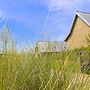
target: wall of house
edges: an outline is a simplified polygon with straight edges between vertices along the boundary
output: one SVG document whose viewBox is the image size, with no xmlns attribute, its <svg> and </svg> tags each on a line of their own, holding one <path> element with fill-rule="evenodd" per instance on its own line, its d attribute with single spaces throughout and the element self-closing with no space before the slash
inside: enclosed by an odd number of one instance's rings
<svg viewBox="0 0 90 90">
<path fill-rule="evenodd" d="M 67 41 L 67 43 L 70 49 L 78 48 L 85 47 L 87 46 L 86 42 L 86 38 L 88 35 L 89 33 L 90 35 L 90 27 L 77 16 L 77 18 L 75 24 L 73 28 L 73 31 L 71 35 Z"/>
</svg>

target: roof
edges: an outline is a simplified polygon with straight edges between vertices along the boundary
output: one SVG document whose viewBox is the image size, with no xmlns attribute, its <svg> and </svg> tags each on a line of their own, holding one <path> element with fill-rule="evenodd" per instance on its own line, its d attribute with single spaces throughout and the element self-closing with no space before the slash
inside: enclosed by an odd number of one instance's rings
<svg viewBox="0 0 90 90">
<path fill-rule="evenodd" d="M 69 34 L 64 41 L 67 41 L 70 36 L 71 35 L 73 31 L 73 27 L 75 23 L 77 16 L 81 18 L 84 22 L 85 23 L 90 27 L 90 13 L 83 12 L 79 11 L 77 11 L 75 16 L 74 21 L 73 23 Z"/>
<path fill-rule="evenodd" d="M 59 41 L 39 41 L 36 43 L 57 43 L 62 44 L 67 42 Z"/>
<path fill-rule="evenodd" d="M 90 26 L 90 13 L 82 12 L 77 12 L 76 14 L 87 24 Z"/>
<path fill-rule="evenodd" d="M 38 44 L 41 45 L 47 44 L 52 45 L 66 45 L 66 42 L 56 41 L 38 41 L 37 44 L 38 46 Z"/>
<path fill-rule="evenodd" d="M 67 44 L 65 42 L 55 41 L 39 41 L 37 44 L 38 50 L 41 52 L 59 52 L 67 49 Z"/>
</svg>

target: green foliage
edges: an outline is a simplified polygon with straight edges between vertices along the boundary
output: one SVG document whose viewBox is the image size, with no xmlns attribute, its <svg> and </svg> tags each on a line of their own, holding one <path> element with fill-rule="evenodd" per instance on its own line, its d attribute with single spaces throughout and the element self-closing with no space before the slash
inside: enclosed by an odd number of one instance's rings
<svg viewBox="0 0 90 90">
<path fill-rule="evenodd" d="M 90 36 L 89 34 L 86 38 L 86 42 L 87 46 L 86 48 L 82 48 L 81 51 L 81 55 L 80 55 L 82 62 L 82 64 L 83 72 L 87 74 L 90 74 Z"/>
</svg>

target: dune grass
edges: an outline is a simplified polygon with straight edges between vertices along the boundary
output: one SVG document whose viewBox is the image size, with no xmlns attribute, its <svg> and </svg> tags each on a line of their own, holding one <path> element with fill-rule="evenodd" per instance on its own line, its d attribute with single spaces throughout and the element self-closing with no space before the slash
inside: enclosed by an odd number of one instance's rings
<svg viewBox="0 0 90 90">
<path fill-rule="evenodd" d="M 80 62 L 79 58 L 75 52 L 76 51 L 69 51 L 71 52 L 54 53 L 38 54 L 37 52 L 33 53 L 22 53 L 18 54 L 16 53 L 8 54 L 4 54 L 0 55 L 0 90 L 89 90 L 90 88 L 90 76 L 86 74 L 81 74 L 80 69 Z"/>
</svg>

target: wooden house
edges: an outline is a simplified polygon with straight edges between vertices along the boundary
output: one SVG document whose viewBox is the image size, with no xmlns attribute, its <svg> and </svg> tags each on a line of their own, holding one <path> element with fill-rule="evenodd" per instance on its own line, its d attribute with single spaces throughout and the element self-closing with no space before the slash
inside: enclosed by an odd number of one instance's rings
<svg viewBox="0 0 90 90">
<path fill-rule="evenodd" d="M 80 48 L 83 47 L 87 47 L 87 42 L 86 44 L 87 40 L 86 42 L 86 36 L 87 38 L 90 33 L 90 13 L 82 12 L 77 11 L 72 25 L 71 29 L 69 34 L 65 40 L 65 41 L 68 45 L 70 49 Z"/>
</svg>

